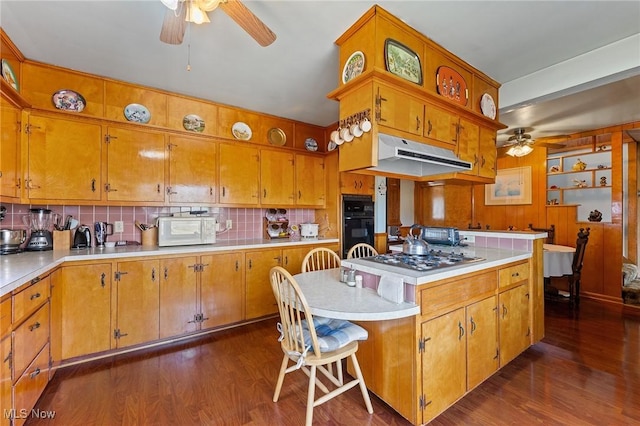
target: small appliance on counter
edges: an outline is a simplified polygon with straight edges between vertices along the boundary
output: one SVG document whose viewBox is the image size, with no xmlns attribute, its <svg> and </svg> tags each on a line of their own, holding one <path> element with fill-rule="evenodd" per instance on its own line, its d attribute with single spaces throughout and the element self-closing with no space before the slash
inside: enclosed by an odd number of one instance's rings
<svg viewBox="0 0 640 426">
<path fill-rule="evenodd" d="M 79 225 L 76 229 L 74 236 L 74 242 L 72 248 L 75 249 L 82 249 L 91 248 L 91 235 L 90 228 L 85 225 Z"/>
<path fill-rule="evenodd" d="M 57 216 L 53 214 L 51 210 L 42 208 L 31 208 L 28 214 L 22 217 L 23 223 L 28 226 L 31 230 L 30 236 L 26 248 L 29 251 L 38 251 L 53 250 L 53 238 L 51 230 Z"/>
<path fill-rule="evenodd" d="M 190 217 L 159 217 L 157 221 L 157 238 L 158 246 L 176 246 L 206 244 L 214 244 L 216 241 L 216 225 L 217 221 L 215 217 L 208 216 L 192 216 Z"/>
<path fill-rule="evenodd" d="M 20 245 L 26 241 L 26 230 L 23 229 L 19 230 L 4 229 L 0 229 L 0 255 L 18 253 L 22 251 Z"/>
<path fill-rule="evenodd" d="M 105 244 L 107 240 L 107 236 L 113 235 L 113 224 L 105 222 L 95 222 L 94 227 L 94 234 L 96 241 L 96 248 L 104 248 Z"/>
<path fill-rule="evenodd" d="M 457 228 L 453 227 L 436 227 L 422 226 L 421 238 L 428 243 L 432 244 L 454 246 L 465 246 L 462 242 Z M 413 225 L 417 227 L 421 225 Z"/>
<path fill-rule="evenodd" d="M 316 238 L 318 237 L 319 229 L 319 224 L 315 223 L 301 223 L 300 226 L 300 234 L 301 238 Z"/>
</svg>

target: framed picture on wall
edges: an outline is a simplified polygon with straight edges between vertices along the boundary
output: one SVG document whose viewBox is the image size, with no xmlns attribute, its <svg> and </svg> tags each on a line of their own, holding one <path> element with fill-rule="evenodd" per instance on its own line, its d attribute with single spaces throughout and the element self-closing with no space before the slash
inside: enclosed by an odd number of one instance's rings
<svg viewBox="0 0 640 426">
<path fill-rule="evenodd" d="M 497 172 L 495 184 L 485 185 L 485 205 L 513 205 L 532 204 L 531 166 L 522 167 L 498 170 Z"/>
</svg>

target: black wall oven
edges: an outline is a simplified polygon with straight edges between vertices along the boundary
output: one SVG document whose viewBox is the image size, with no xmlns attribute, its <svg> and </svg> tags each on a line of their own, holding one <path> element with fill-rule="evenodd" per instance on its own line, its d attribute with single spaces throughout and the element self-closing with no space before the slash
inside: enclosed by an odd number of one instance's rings
<svg viewBox="0 0 640 426">
<path fill-rule="evenodd" d="M 342 257 L 346 258 L 349 249 L 358 243 L 367 243 L 374 247 L 374 203 L 371 196 L 361 195 L 343 195 L 343 222 L 342 245 Z"/>
</svg>

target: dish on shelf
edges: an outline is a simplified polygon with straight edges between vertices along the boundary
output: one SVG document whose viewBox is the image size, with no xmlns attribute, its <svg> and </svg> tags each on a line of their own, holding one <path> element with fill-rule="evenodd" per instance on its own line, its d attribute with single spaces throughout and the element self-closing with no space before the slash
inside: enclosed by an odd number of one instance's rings
<svg viewBox="0 0 640 426">
<path fill-rule="evenodd" d="M 265 216 L 268 221 L 273 222 L 271 221 L 276 221 L 277 217 L 277 209 L 272 208 L 268 208 Z"/>
<path fill-rule="evenodd" d="M 356 51 L 351 54 L 345 63 L 342 74 L 342 82 L 345 83 L 360 75 L 364 71 L 365 57 L 362 51 Z"/>
<path fill-rule="evenodd" d="M 17 91 L 19 90 L 19 86 L 18 81 L 12 68 L 10 64 L 6 59 L 2 59 L 1 68 L 1 72 L 4 79 Z"/>
<path fill-rule="evenodd" d="M 317 151 L 318 147 L 317 141 L 315 139 L 311 138 L 307 138 L 305 141 L 305 146 L 306 150 L 311 151 Z"/>
<path fill-rule="evenodd" d="M 237 139 L 246 141 L 251 139 L 252 135 L 252 131 L 250 127 L 246 123 L 242 122 L 235 122 L 232 127 L 232 132 L 233 136 Z"/>
<path fill-rule="evenodd" d="M 481 98 L 480 106 L 483 114 L 484 115 L 494 120 L 496 116 L 496 107 L 495 102 L 491 95 L 487 93 L 484 93 Z"/>
<path fill-rule="evenodd" d="M 385 64 L 387 71 L 400 77 L 419 85 L 423 83 L 421 66 L 419 56 L 412 50 L 408 47 L 388 37 L 385 41 Z"/>
<path fill-rule="evenodd" d="M 79 112 L 83 111 L 86 105 L 86 101 L 82 95 L 72 90 L 59 90 L 53 94 L 52 99 L 54 106 L 58 109 L 66 111 Z"/>
<path fill-rule="evenodd" d="M 452 68 L 445 66 L 440 66 L 437 70 L 436 78 L 437 86 L 437 92 L 442 96 L 458 103 L 464 106 L 467 105 L 468 99 L 468 91 L 467 84 L 462 75 Z"/>
<path fill-rule="evenodd" d="M 205 128 L 205 121 L 199 116 L 194 114 L 185 115 L 183 119 L 183 126 L 185 130 L 190 131 L 202 133 Z"/>
<path fill-rule="evenodd" d="M 285 145 L 286 141 L 286 135 L 282 129 L 278 128 L 271 128 L 268 132 L 267 136 L 268 140 L 272 145 L 277 146 L 281 146 Z"/>
<path fill-rule="evenodd" d="M 133 103 L 128 105 L 124 108 L 124 114 L 125 118 L 129 121 L 134 122 L 145 124 L 149 122 L 151 118 L 150 112 L 145 106 L 140 104 Z"/>
</svg>

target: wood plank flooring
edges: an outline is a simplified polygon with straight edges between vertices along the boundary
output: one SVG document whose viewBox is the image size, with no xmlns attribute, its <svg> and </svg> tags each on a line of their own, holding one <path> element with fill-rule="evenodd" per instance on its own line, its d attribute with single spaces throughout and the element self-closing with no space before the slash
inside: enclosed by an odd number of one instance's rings
<svg viewBox="0 0 640 426">
<path fill-rule="evenodd" d="M 36 405 L 37 410 L 55 410 L 54 419 L 29 419 L 26 425 L 248 425 L 304 425 L 307 378 L 303 373 L 287 375 L 279 403 L 272 403 L 272 397 L 281 355 L 274 320 L 267 320 L 236 329 L 223 331 L 197 340 L 180 343 L 164 348 L 123 355 L 59 370 Z M 530 348 L 433 421 L 432 425 L 623 425 L 640 424 L 640 317 L 622 314 L 618 308 L 583 299 L 578 313 L 573 314 L 563 302 L 549 302 L 546 308 L 546 337 L 542 342 Z M 372 394 L 374 414 L 368 416 L 358 388 L 315 408 L 314 425 L 409 425 L 407 421 Z"/>
</svg>

